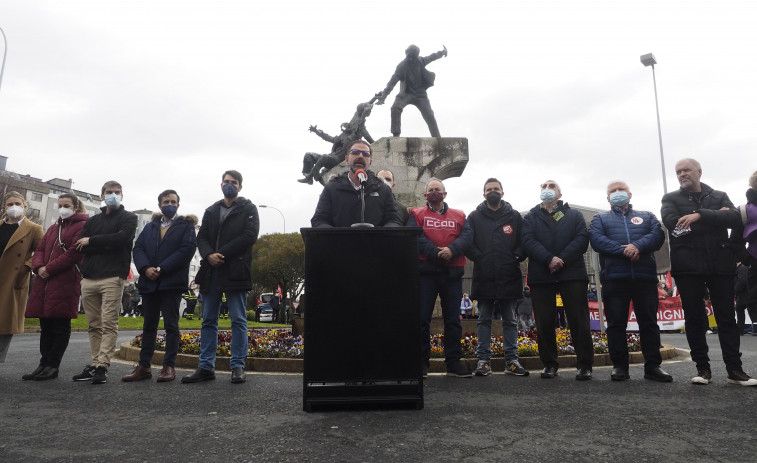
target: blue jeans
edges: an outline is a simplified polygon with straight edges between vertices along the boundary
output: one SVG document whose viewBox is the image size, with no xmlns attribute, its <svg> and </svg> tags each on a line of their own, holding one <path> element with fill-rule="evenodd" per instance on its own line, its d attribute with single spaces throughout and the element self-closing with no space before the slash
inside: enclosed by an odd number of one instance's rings
<svg viewBox="0 0 757 463">
<path fill-rule="evenodd" d="M 479 316 L 477 324 L 477 334 L 478 342 L 476 350 L 477 359 L 489 361 L 492 355 L 491 348 L 491 333 L 492 321 L 495 310 L 501 317 L 505 358 L 507 363 L 518 360 L 518 353 L 517 342 L 518 332 L 515 314 L 516 300 L 478 300 Z"/>
<path fill-rule="evenodd" d="M 216 290 L 216 283 L 214 274 L 209 290 L 202 292 L 203 302 L 203 317 L 201 331 L 201 347 L 199 359 L 199 367 L 206 370 L 214 370 L 216 354 L 218 343 L 218 322 L 221 303 L 222 293 Z M 248 337 L 246 313 L 246 291 L 226 291 L 225 293 L 232 325 L 230 368 L 244 367 L 248 351 Z"/>
<path fill-rule="evenodd" d="M 446 272 L 438 274 L 420 274 L 420 283 L 421 320 L 422 348 L 422 360 L 425 366 L 429 364 L 430 354 L 430 324 L 437 296 L 438 295 L 440 299 L 444 323 L 444 342 L 445 362 L 448 367 L 459 360 L 462 356 L 462 349 L 461 345 L 462 329 L 460 321 L 459 304 L 462 297 L 462 278 L 451 278 Z"/>
</svg>

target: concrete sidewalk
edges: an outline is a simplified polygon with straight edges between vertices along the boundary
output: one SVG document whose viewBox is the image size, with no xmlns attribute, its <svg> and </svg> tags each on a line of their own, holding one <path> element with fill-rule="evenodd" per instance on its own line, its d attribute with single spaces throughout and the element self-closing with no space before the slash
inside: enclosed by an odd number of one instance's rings
<svg viewBox="0 0 757 463">
<path fill-rule="evenodd" d="M 643 366 L 632 365 L 630 382 L 610 382 L 610 367 L 596 367 L 592 382 L 574 381 L 572 370 L 561 370 L 558 378 L 546 381 L 533 372 L 530 377 L 515 377 L 499 372 L 488 378 L 461 379 L 432 374 L 426 382 L 424 410 L 357 410 L 310 413 L 302 412 L 302 375 L 250 373 L 246 384 L 231 384 L 229 373 L 218 373 L 216 381 L 194 384 L 144 382 L 122 383 L 119 378 L 133 369 L 131 364 L 113 363 L 107 384 L 95 385 L 70 381 L 88 361 L 87 333 L 74 333 L 56 381 L 22 382 L 21 375 L 34 369 L 38 360 L 38 335 L 15 335 L 5 364 L 0 365 L 0 461 L 111 461 L 138 462 L 157 460 L 173 462 L 242 461 L 513 461 L 570 462 L 714 461 L 754 461 L 754 441 L 756 389 L 727 384 L 716 335 L 709 336 L 714 382 L 706 387 L 689 384 L 696 367 L 686 356 L 662 365 L 675 377 L 673 383 L 656 383 L 642 379 Z M 757 337 L 741 337 L 745 371 L 757 377 Z M 684 334 L 664 334 L 662 343 L 687 348 Z M 130 340 L 136 332 L 122 334 L 118 343 Z"/>
</svg>

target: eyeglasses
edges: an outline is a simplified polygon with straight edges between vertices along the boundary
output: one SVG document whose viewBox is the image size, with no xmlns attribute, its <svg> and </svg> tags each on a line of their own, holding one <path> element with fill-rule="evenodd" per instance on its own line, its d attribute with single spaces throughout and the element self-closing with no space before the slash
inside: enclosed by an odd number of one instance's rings
<svg viewBox="0 0 757 463">
<path fill-rule="evenodd" d="M 545 183 L 540 185 L 541 189 L 547 189 L 545 188 L 555 189 L 557 188 L 557 184 L 553 183 Z"/>
<path fill-rule="evenodd" d="M 349 151 L 349 154 L 354 155 L 354 156 L 361 155 L 364 157 L 371 157 L 371 153 L 369 151 L 365 151 L 356 149 L 353 149 Z"/>
</svg>

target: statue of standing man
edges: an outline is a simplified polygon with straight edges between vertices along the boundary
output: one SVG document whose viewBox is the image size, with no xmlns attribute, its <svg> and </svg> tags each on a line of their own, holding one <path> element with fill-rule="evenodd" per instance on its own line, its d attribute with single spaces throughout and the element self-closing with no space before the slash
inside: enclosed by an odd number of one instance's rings
<svg viewBox="0 0 757 463">
<path fill-rule="evenodd" d="M 434 84 L 435 74 L 424 67 L 428 64 L 448 54 L 445 46 L 442 50 L 425 57 L 419 57 L 420 49 L 415 45 L 411 45 L 405 50 L 406 58 L 398 64 L 394 73 L 384 90 L 379 93 L 377 104 L 383 104 L 386 98 L 390 94 L 397 82 L 401 82 L 400 89 L 391 108 L 391 133 L 397 138 L 401 132 L 401 114 L 406 105 L 413 105 L 418 108 L 433 137 L 441 137 L 434 114 L 429 101 L 426 90 Z"/>
</svg>

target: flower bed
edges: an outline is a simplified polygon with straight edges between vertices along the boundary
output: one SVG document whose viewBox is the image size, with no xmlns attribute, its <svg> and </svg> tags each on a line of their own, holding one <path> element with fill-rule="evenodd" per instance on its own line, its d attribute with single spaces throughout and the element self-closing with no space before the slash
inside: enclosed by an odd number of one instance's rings
<svg viewBox="0 0 757 463">
<path fill-rule="evenodd" d="M 278 358 L 303 358 L 304 348 L 304 340 L 302 336 L 293 336 L 289 330 L 275 329 L 248 329 L 249 357 Z M 535 330 L 519 331 L 518 344 L 518 357 L 538 357 L 537 335 Z M 179 353 L 194 355 L 198 355 L 200 351 L 200 331 L 182 332 L 179 344 Z M 563 355 L 575 355 L 569 331 L 557 329 L 558 354 Z M 464 358 L 476 358 L 475 351 L 477 344 L 477 336 L 472 333 L 465 333 L 461 341 Z M 217 356 L 230 356 L 231 331 L 219 331 Z M 443 334 L 432 335 L 431 344 L 431 357 L 436 358 L 444 358 Z M 606 336 L 597 332 L 593 332 L 594 353 L 608 353 Z M 491 349 L 494 357 L 504 357 L 504 349 L 502 337 L 492 337 Z M 627 336 L 629 352 L 640 351 L 640 342 L 638 334 L 630 332 Z M 159 334 L 156 343 L 156 350 L 165 350 L 165 334 Z M 131 346 L 141 347 L 142 334 L 131 341 Z"/>
<path fill-rule="evenodd" d="M 304 346 L 302 336 L 292 336 L 291 331 L 278 329 L 254 329 L 248 331 L 248 357 L 283 358 L 302 358 Z M 181 333 L 179 344 L 179 354 L 200 355 L 200 331 L 186 331 Z M 218 341 L 217 356 L 230 357 L 230 351 L 231 331 L 218 331 Z M 156 350 L 165 350 L 165 334 L 158 334 L 156 342 Z M 131 346 L 141 347 L 142 335 L 140 334 L 131 341 Z"/>
</svg>

